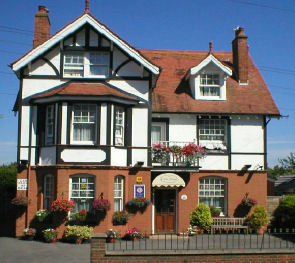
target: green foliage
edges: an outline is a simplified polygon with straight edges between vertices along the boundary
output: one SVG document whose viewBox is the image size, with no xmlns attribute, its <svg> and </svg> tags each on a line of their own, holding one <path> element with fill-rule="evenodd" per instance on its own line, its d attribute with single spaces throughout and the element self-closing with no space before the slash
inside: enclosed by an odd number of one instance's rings
<svg viewBox="0 0 295 263">
<path fill-rule="evenodd" d="M 282 198 L 278 207 L 274 212 L 274 216 L 273 225 L 277 227 L 285 227 L 283 228 L 290 227 L 295 227 L 295 194 L 290 194 L 288 195 L 287 195 Z"/>
<path fill-rule="evenodd" d="M 16 183 L 17 167 L 16 163 L 12 163 L 12 164 L 0 166 L 0 187 L 6 188 L 11 187 L 16 187 Z"/>
<path fill-rule="evenodd" d="M 77 238 L 90 239 L 91 235 L 92 231 L 93 233 L 93 229 L 92 227 L 84 226 L 72 225 L 74 226 L 67 226 L 66 230 L 64 234 L 64 237 L 67 239 L 75 239 Z"/>
<path fill-rule="evenodd" d="M 279 164 L 274 166 L 273 169 L 269 169 L 268 174 L 268 176 L 272 178 L 276 178 L 282 175 L 295 174 L 295 153 L 292 153 L 291 151 L 290 155 L 285 158 L 281 159 L 278 159 Z"/>
<path fill-rule="evenodd" d="M 219 214 L 223 211 L 219 208 L 217 208 L 213 206 L 208 207 L 210 208 L 210 212 L 212 217 L 214 215 L 215 217 L 215 215 L 219 216 Z"/>
<path fill-rule="evenodd" d="M 258 229 L 259 227 L 267 225 L 269 221 L 266 210 L 264 207 L 265 206 L 257 205 L 254 209 L 252 214 L 247 218 L 247 222 L 250 228 L 254 229 Z"/>
<path fill-rule="evenodd" d="M 211 227 L 213 221 L 211 215 L 210 209 L 206 204 L 202 203 L 200 203 L 193 212 L 190 213 L 190 223 L 192 226 L 196 226 L 200 229 L 207 230 Z"/>
</svg>

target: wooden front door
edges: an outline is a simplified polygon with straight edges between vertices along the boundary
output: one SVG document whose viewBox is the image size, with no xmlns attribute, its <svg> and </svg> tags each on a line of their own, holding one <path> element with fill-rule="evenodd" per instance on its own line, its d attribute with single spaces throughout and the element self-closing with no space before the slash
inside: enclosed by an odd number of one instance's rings
<svg viewBox="0 0 295 263">
<path fill-rule="evenodd" d="M 175 229 L 176 223 L 176 190 L 174 189 L 157 189 L 156 188 L 154 197 L 156 198 L 154 199 L 155 205 L 155 232 L 158 233 L 175 233 L 176 231 L 176 227 Z"/>
</svg>

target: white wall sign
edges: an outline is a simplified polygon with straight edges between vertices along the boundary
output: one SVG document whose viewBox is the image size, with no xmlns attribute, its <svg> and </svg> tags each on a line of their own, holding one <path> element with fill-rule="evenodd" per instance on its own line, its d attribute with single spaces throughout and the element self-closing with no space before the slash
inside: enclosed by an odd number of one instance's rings
<svg viewBox="0 0 295 263">
<path fill-rule="evenodd" d="M 17 179 L 17 190 L 27 190 L 27 179 Z"/>
<path fill-rule="evenodd" d="M 181 199 L 183 200 L 187 200 L 187 195 L 183 194 L 185 195 L 181 195 Z"/>
</svg>

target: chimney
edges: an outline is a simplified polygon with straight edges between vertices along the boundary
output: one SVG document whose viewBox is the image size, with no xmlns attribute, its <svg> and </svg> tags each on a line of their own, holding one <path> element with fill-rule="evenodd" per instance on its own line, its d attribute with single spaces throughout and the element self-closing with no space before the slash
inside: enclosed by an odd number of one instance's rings
<svg viewBox="0 0 295 263">
<path fill-rule="evenodd" d="M 241 85 L 247 85 L 249 80 L 248 73 L 248 58 L 249 60 L 248 53 L 248 45 L 247 38 L 249 38 L 245 35 L 244 28 L 242 27 L 238 27 L 235 31 L 235 38 L 232 42 L 233 63 L 236 74 L 238 80 Z"/>
<path fill-rule="evenodd" d="M 50 22 L 48 14 L 49 11 L 48 10 L 45 6 L 39 6 L 38 9 L 38 11 L 35 16 L 35 28 L 34 35 L 33 46 L 34 48 L 40 45 L 49 39 L 50 35 Z"/>
</svg>

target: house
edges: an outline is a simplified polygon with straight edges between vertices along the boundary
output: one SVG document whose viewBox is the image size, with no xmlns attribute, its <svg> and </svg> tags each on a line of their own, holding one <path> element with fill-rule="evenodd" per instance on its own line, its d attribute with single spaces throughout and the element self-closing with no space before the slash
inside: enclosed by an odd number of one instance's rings
<svg viewBox="0 0 295 263">
<path fill-rule="evenodd" d="M 292 175 L 283 175 L 278 177 L 274 182 L 275 190 L 276 195 L 283 195 L 288 194 L 295 193 L 295 176 L 294 174 Z"/>
<path fill-rule="evenodd" d="M 10 66 L 20 80 L 20 87 L 14 110 L 18 112 L 19 121 L 18 142 L 18 161 L 20 168 L 18 175 L 18 195 L 28 196 L 30 202 L 26 211 L 16 222 L 16 235 L 21 235 L 22 229 L 29 225 L 38 209 L 50 209 L 51 202 L 58 198 L 72 199 L 76 204 L 76 211 L 83 209 L 90 210 L 94 199 L 101 197 L 110 200 L 111 208 L 95 228 L 96 233 L 113 227 L 112 218 L 114 212 L 125 210 L 125 204 L 134 197 L 144 197 L 152 202 L 144 212 L 132 213 L 127 225 L 119 226 L 120 230 L 135 226 L 149 233 L 185 232 L 189 224 L 189 213 L 201 202 L 220 208 L 225 216 L 233 216 L 245 195 L 253 198 L 260 204 L 266 206 L 267 189 L 266 156 L 267 123 L 281 115 L 260 73 L 248 53 L 247 37 L 242 26 L 236 29 L 231 52 L 214 51 L 211 43 L 208 51 L 177 51 L 136 49 L 91 15 L 87 0 L 85 12 L 51 36 L 48 12 L 45 6 L 40 6 L 35 18 L 34 47 Z M 196 144 L 206 148 L 206 158 L 197 158 L 189 154 L 183 155 L 183 147 L 196 148 Z M 153 144 L 163 149 L 162 160 L 157 159 L 152 150 Z M 203 148 L 198 147 L 198 153 L 203 153 Z"/>
</svg>

